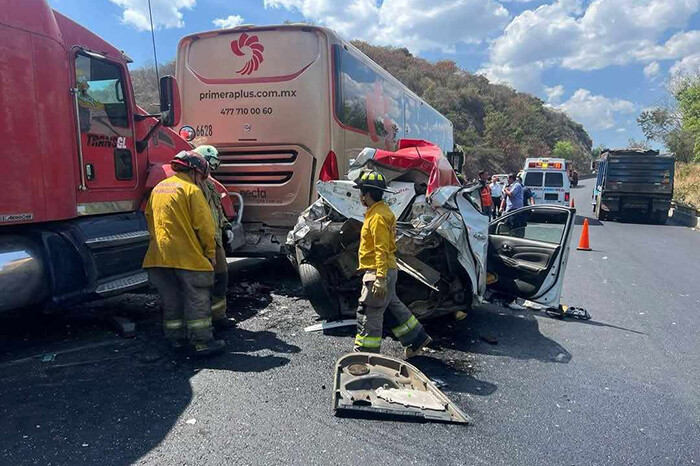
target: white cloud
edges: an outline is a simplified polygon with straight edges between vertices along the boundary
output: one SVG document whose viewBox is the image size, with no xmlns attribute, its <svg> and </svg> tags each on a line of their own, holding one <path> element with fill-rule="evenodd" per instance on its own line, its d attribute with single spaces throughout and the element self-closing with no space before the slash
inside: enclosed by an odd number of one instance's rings
<svg viewBox="0 0 700 466">
<path fill-rule="evenodd" d="M 670 70 L 670 75 L 687 74 L 700 74 L 700 52 L 693 54 L 688 56 L 674 63 Z"/>
<path fill-rule="evenodd" d="M 217 18 L 212 21 L 212 24 L 217 27 L 223 29 L 233 28 L 240 25 L 244 23 L 244 18 L 239 15 L 230 15 L 225 18 Z"/>
<path fill-rule="evenodd" d="M 510 19 L 509 13 L 501 4 L 494 0 L 447 0 L 440 2 L 429 0 L 351 0 L 342 3 L 331 0 L 264 0 L 265 8 L 284 8 L 297 11 L 313 22 L 327 26 L 333 29 L 346 39 L 364 39 L 380 45 L 405 46 L 415 52 L 432 49 L 452 51 L 456 43 L 480 43 L 493 34 L 501 31 Z"/>
<path fill-rule="evenodd" d="M 554 107 L 563 111 L 574 120 L 582 124 L 589 130 L 599 130 L 610 129 L 616 126 L 616 116 L 619 114 L 632 114 L 637 112 L 637 107 L 630 101 L 619 99 L 613 99 L 598 95 L 593 95 L 588 89 L 578 89 L 567 101 L 562 104 Z"/>
<path fill-rule="evenodd" d="M 520 90 L 527 90 L 544 93 L 544 86 L 535 82 L 532 74 L 535 63 L 540 70 L 558 66 L 568 69 L 589 71 L 601 69 L 613 65 L 623 65 L 635 62 L 648 63 L 656 60 L 678 58 L 693 50 L 697 50 L 700 43 L 700 32 L 696 31 L 678 33 L 662 44 L 657 44 L 666 31 L 685 27 L 687 22 L 700 9 L 700 0 L 592 0 L 585 10 L 583 0 L 557 0 L 552 3 L 522 12 L 511 21 L 500 36 L 491 44 L 489 62 L 484 68 L 484 74 L 508 81 Z M 530 70 L 530 75 L 526 81 L 528 88 L 519 88 L 517 82 L 521 80 L 516 69 Z"/>
<path fill-rule="evenodd" d="M 547 103 L 552 105 L 556 105 L 560 103 L 564 93 L 564 87 L 561 85 L 557 85 L 552 87 L 544 87 L 544 91 L 547 96 Z"/>
<path fill-rule="evenodd" d="M 544 67 L 540 61 L 520 66 L 510 66 L 509 64 L 499 65 L 491 65 L 480 70 L 476 73 L 483 75 L 493 82 L 507 84 L 520 91 L 538 94 L 544 90 L 542 84 L 541 77 Z"/>
<path fill-rule="evenodd" d="M 643 72 L 645 77 L 649 79 L 652 79 L 656 77 L 660 72 L 660 66 L 658 62 L 655 61 L 650 63 L 644 68 Z"/>
<path fill-rule="evenodd" d="M 187 9 L 191 9 L 196 5 L 196 0 L 152 0 L 151 5 L 153 16 L 153 23 L 155 28 L 179 28 L 184 26 L 183 15 L 181 10 Z M 150 22 L 148 8 L 148 2 L 145 0 L 109 0 L 113 3 L 123 9 L 122 22 L 143 31 L 150 30 Z"/>
<path fill-rule="evenodd" d="M 616 133 L 623 133 L 627 131 L 627 129 L 623 127 L 620 127 L 615 130 Z"/>
<path fill-rule="evenodd" d="M 667 41 L 663 44 L 650 46 L 635 52 L 635 56 L 642 61 L 656 60 L 677 59 L 692 54 L 700 49 L 700 30 L 676 33 Z"/>
</svg>

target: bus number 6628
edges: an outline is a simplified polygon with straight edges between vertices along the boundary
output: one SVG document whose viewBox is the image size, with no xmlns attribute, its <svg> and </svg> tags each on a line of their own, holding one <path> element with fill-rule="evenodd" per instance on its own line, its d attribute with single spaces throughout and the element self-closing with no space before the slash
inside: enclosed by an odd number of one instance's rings
<svg viewBox="0 0 700 466">
<path fill-rule="evenodd" d="M 195 129 L 195 137 L 200 137 L 213 136 L 213 127 L 214 126 L 205 124 L 203 125 L 197 125 Z"/>
</svg>

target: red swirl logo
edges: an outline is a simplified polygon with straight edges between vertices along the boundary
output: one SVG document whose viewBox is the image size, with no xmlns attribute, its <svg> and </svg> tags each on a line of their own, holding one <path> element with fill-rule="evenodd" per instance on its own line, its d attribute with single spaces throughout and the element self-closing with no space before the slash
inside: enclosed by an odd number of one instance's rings
<svg viewBox="0 0 700 466">
<path fill-rule="evenodd" d="M 244 75 L 249 75 L 258 69 L 263 60 L 263 56 L 264 46 L 259 41 L 258 36 L 249 36 L 244 32 L 238 39 L 231 42 L 231 49 L 234 54 L 241 57 L 248 56 L 249 58 L 245 65 L 239 70 L 235 72 Z"/>
</svg>

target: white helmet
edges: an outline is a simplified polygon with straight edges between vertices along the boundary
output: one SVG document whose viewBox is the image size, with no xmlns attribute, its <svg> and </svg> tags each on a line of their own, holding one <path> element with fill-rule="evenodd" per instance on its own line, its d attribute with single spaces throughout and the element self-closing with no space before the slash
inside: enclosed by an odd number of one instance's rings
<svg viewBox="0 0 700 466">
<path fill-rule="evenodd" d="M 217 170 L 220 165 L 220 161 L 217 149 L 210 145 L 201 145 L 194 149 L 194 151 L 201 155 L 208 163 L 212 171 Z"/>
</svg>

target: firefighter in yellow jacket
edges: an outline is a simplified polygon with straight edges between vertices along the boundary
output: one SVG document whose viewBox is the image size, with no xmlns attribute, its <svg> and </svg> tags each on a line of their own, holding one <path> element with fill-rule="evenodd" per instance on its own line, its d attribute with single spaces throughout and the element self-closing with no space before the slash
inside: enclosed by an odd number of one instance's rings
<svg viewBox="0 0 700 466">
<path fill-rule="evenodd" d="M 226 296 L 228 281 L 228 267 L 224 245 L 224 238 L 229 244 L 233 239 L 232 227 L 225 215 L 219 193 L 209 177 L 200 185 L 210 208 L 215 227 L 216 255 L 216 265 L 214 269 L 214 284 L 212 292 L 212 321 L 215 329 L 223 330 L 235 327 L 235 321 L 227 317 L 227 300 Z M 220 164 L 217 149 L 210 145 L 199 145 L 194 151 L 201 155 L 207 162 L 211 170 L 216 170 Z"/>
<path fill-rule="evenodd" d="M 170 165 L 176 173 L 155 186 L 148 201 L 145 214 L 151 237 L 143 265 L 148 271 L 151 282 L 156 286 L 162 299 L 164 331 L 166 338 L 174 349 L 183 348 L 188 339 L 194 355 L 208 355 L 224 351 L 225 343 L 220 340 L 214 340 L 212 330 L 210 295 L 214 279 L 215 251 L 214 225 L 208 204 L 198 184 L 208 176 L 209 168 L 207 162 L 199 155 L 190 151 L 182 151 L 173 160 Z"/>
<path fill-rule="evenodd" d="M 361 232 L 359 251 L 359 269 L 364 271 L 361 294 L 357 314 L 357 331 L 354 347 L 354 351 L 379 352 L 381 344 L 383 327 L 385 321 L 405 348 L 405 357 L 409 358 L 419 353 L 421 349 L 432 341 L 416 318 L 396 295 L 397 270 L 395 252 L 396 219 L 389 207 L 383 201 L 384 192 L 388 192 L 384 176 L 376 170 L 362 173 L 356 182 L 356 187 L 360 189 L 360 200 L 367 209 Z"/>
</svg>

